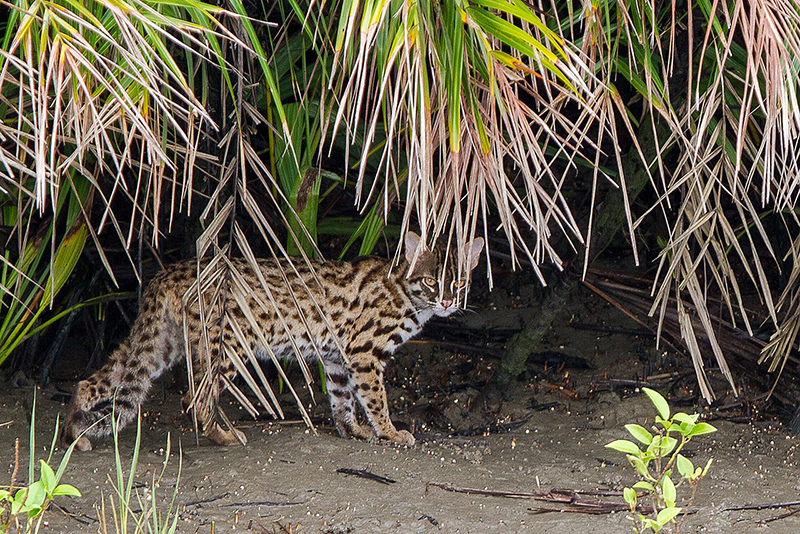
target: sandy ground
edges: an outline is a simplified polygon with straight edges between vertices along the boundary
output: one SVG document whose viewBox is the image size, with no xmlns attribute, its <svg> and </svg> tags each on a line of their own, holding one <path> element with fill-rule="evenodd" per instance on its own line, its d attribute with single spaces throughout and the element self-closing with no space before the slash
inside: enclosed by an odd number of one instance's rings
<svg viewBox="0 0 800 534">
<path fill-rule="evenodd" d="M 394 418 L 421 438 L 414 448 L 340 439 L 328 423 L 326 401 L 314 409 L 317 436 L 300 424 L 240 420 L 249 441 L 247 447 L 216 447 L 201 439 L 198 446 L 180 410 L 180 393 L 169 383 L 147 403 L 136 489 L 143 500 L 154 499 L 146 487 L 163 466 L 167 433 L 172 437 L 173 449 L 155 500 L 163 508 L 177 482 L 178 532 L 421 533 L 435 532 L 458 533 L 524 532 L 551 533 L 591 532 L 598 534 L 631 531 L 625 513 L 594 515 L 561 512 L 535 513 L 530 508 L 554 506 L 531 500 L 453 493 L 430 484 L 522 492 L 560 488 L 578 490 L 619 489 L 634 482 L 634 472 L 619 453 L 603 448 L 606 443 L 625 436 L 624 423 L 652 423 L 653 411 L 648 400 L 631 388 L 611 390 L 607 378 L 630 379 L 641 377 L 654 360 L 668 366 L 671 358 L 655 351 L 652 340 L 624 334 L 569 329 L 570 320 L 636 327 L 603 303 L 581 291 L 574 306 L 565 306 L 563 324 L 548 335 L 547 342 L 555 351 L 587 361 L 594 369 L 547 368 L 548 363 L 530 363 L 528 372 L 507 392 L 506 402 L 486 401 L 479 391 L 497 363 L 489 348 L 484 356 L 462 354 L 448 346 L 425 343 L 409 344 L 397 357 L 389 377 Z M 719 432 L 689 445 L 695 464 L 715 459 L 709 476 L 702 484 L 695 503 L 697 513 L 688 518 L 681 532 L 799 532 L 800 517 L 777 518 L 788 510 L 725 511 L 725 507 L 798 500 L 798 441 L 778 425 L 762 421 L 740 424 L 715 419 Z M 100 500 L 113 494 L 114 448 L 109 439 L 88 453 L 75 453 L 62 480 L 80 488 L 84 497 L 57 499 L 73 517 L 52 508 L 45 532 L 97 532 Z M 14 440 L 19 437 L 23 453 L 20 479 L 25 477 L 32 387 L 8 387 L 0 400 L 0 430 L 0 481 L 7 484 L 13 468 Z M 471 330 L 498 325 L 513 328 L 537 309 L 518 305 L 529 297 L 512 294 L 486 296 L 477 312 L 455 322 Z M 70 388 L 68 382 L 38 391 L 36 457 L 46 457 L 57 415 L 66 413 L 66 406 L 53 398 L 57 387 Z M 336 472 L 340 469 L 365 470 L 395 481 L 387 483 Z M 130 428 L 121 432 L 123 458 L 129 458 L 136 430 Z M 673 394 L 690 393 L 691 386 L 681 385 Z M 178 443 L 183 454 L 179 481 L 178 476 Z M 436 330 L 426 332 L 425 339 L 437 338 Z M 616 497 L 600 497 L 608 501 L 621 501 Z M 703 409 L 684 405 L 684 411 Z"/>
</svg>

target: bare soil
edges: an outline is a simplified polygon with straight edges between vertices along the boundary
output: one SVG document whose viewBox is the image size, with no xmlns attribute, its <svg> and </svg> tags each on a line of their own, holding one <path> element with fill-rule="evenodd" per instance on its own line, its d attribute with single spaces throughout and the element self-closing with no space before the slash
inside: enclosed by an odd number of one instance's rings
<svg viewBox="0 0 800 534">
<path fill-rule="evenodd" d="M 619 490 L 635 481 L 633 470 L 619 454 L 603 447 L 609 441 L 625 437 L 624 423 L 652 424 L 653 410 L 648 400 L 626 381 L 674 373 L 652 383 L 685 411 L 703 411 L 720 431 L 689 445 L 694 464 L 715 460 L 681 532 L 800 532 L 800 516 L 782 517 L 788 510 L 724 511 L 726 507 L 797 500 L 800 492 L 798 441 L 778 423 L 748 415 L 737 424 L 698 403 L 692 376 L 681 357 L 655 349 L 652 337 L 635 335 L 640 327 L 583 289 L 575 293 L 546 339 L 551 352 L 533 355 L 523 376 L 505 392 L 492 391 L 485 386 L 501 361 L 502 339 L 536 313 L 537 289 L 510 283 L 500 291 L 475 295 L 474 313 L 428 327 L 418 342 L 408 344 L 394 359 L 388 376 L 393 418 L 419 438 L 414 448 L 340 439 L 328 420 L 327 400 L 315 384 L 317 404 L 312 406 L 317 434 L 304 427 L 287 397 L 287 421 L 251 421 L 237 411 L 231 398 L 229 414 L 247 434 L 249 445 L 224 448 L 196 439 L 180 409 L 180 390 L 168 379 L 156 388 L 145 408 L 140 462 L 135 478 L 141 499 L 155 499 L 163 509 L 177 483 L 178 532 L 409 533 L 573 532 L 614 533 L 631 531 L 625 513 L 595 515 L 561 512 L 536 513 L 532 508 L 556 506 L 538 501 L 449 492 L 430 483 L 467 488 L 528 492 L 538 489 Z M 108 439 L 90 452 L 74 454 L 63 480 L 81 489 L 83 498 L 58 498 L 63 510 L 49 510 L 46 533 L 98 532 L 101 499 L 114 495 L 114 446 Z M 14 467 L 14 440 L 19 439 L 23 454 L 19 478 L 25 480 L 32 388 L 19 380 L 7 380 L 0 407 L 0 432 L 0 482 L 7 483 Z M 46 457 L 57 415 L 67 411 L 58 390 L 70 390 L 70 381 L 58 382 L 37 394 L 36 457 Z M 154 498 L 146 487 L 162 470 L 168 433 L 174 443 L 165 475 Z M 121 433 L 123 459 L 128 463 L 136 432 L 129 427 Z M 365 470 L 395 482 L 388 483 L 337 472 L 342 469 Z M 621 498 L 611 496 L 600 500 L 621 502 Z M 64 453 L 60 447 L 53 465 Z"/>
</svg>

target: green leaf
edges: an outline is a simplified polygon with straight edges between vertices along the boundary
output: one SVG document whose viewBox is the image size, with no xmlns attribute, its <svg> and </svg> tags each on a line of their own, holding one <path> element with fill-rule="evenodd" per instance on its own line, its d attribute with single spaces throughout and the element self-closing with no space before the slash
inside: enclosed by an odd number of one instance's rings
<svg viewBox="0 0 800 534">
<path fill-rule="evenodd" d="M 662 441 L 663 439 L 661 435 L 656 435 L 648 446 L 647 445 L 646 451 L 648 454 L 652 454 L 654 457 L 658 455 L 658 456 L 662 455 L 660 453 Z"/>
<path fill-rule="evenodd" d="M 78 489 L 73 486 L 69 484 L 60 484 L 53 490 L 52 495 L 55 496 L 63 495 L 68 496 L 81 497 L 82 495 Z"/>
<path fill-rule="evenodd" d="M 62 241 L 57 251 L 54 259 L 51 273 L 53 277 L 48 277 L 44 292 L 44 297 L 39 305 L 42 307 L 49 306 L 52 300 L 71 276 L 84 248 L 86 241 L 88 232 L 86 226 L 80 221 L 76 221 Z"/>
<path fill-rule="evenodd" d="M 624 426 L 628 432 L 639 442 L 646 445 L 650 444 L 653 439 L 653 435 L 646 429 L 640 425 L 636 424 L 628 424 Z"/>
<path fill-rule="evenodd" d="M 673 428 L 677 431 L 684 437 L 688 437 L 691 432 L 695 426 L 693 423 L 682 423 L 675 428 Z"/>
<path fill-rule="evenodd" d="M 697 479 L 702 477 L 703 475 L 703 467 L 698 466 L 694 471 L 692 475 L 692 478 Z"/>
<path fill-rule="evenodd" d="M 616 440 L 604 446 L 606 447 L 624 453 L 633 455 L 637 455 L 642 454 L 638 446 L 632 442 L 628 440 Z"/>
<path fill-rule="evenodd" d="M 670 415 L 670 411 L 668 403 L 662 395 L 656 391 L 646 387 L 642 388 L 642 390 L 650 399 L 652 403 L 653 403 L 662 419 L 668 420 Z"/>
<path fill-rule="evenodd" d="M 570 58 L 564 51 L 561 45 L 563 43 L 560 37 L 554 32 L 537 16 L 531 11 L 531 9 L 519 0 L 514 0 L 513 4 L 500 0 L 475 0 L 473 3 L 479 4 L 491 9 L 510 14 L 523 20 L 533 25 L 544 34 L 557 53 L 565 60 Z"/>
<path fill-rule="evenodd" d="M 623 491 L 623 495 L 625 502 L 629 504 L 633 508 L 635 507 L 637 499 L 636 493 L 634 489 L 625 487 Z"/>
<path fill-rule="evenodd" d="M 662 527 L 674 519 L 681 512 L 681 508 L 672 506 L 671 506 L 662 510 L 658 513 L 656 521 Z"/>
<path fill-rule="evenodd" d="M 629 461 L 634 467 L 636 469 L 640 476 L 645 477 L 649 477 L 649 473 L 648 471 L 647 464 L 641 459 L 636 456 L 632 455 L 628 455 L 627 457 Z"/>
<path fill-rule="evenodd" d="M 665 501 L 668 507 L 673 507 L 675 503 L 677 496 L 676 489 L 674 484 L 670 477 L 669 472 L 664 475 L 661 482 L 662 490 L 662 494 Z"/>
<path fill-rule="evenodd" d="M 639 489 L 653 492 L 656 490 L 655 489 L 652 484 L 646 481 L 640 481 L 633 485 L 634 490 L 635 489 Z"/>
<path fill-rule="evenodd" d="M 28 488 L 23 488 L 18 490 L 14 496 L 11 508 L 11 515 L 13 516 L 18 514 L 21 512 L 26 500 L 27 495 L 29 490 Z"/>
<path fill-rule="evenodd" d="M 670 437 L 666 437 L 662 442 L 661 447 L 661 455 L 666 456 L 670 454 L 674 450 L 678 443 L 678 439 Z"/>
<path fill-rule="evenodd" d="M 683 412 L 680 412 L 673 414 L 672 419 L 682 423 L 686 423 L 694 425 L 699 417 L 699 414 L 695 414 L 689 415 Z"/>
<path fill-rule="evenodd" d="M 53 470 L 44 460 L 40 460 L 40 464 L 41 480 L 42 484 L 46 493 L 52 495 L 52 492 L 55 488 L 56 483 L 55 474 Z"/>
<path fill-rule="evenodd" d="M 715 427 L 707 423 L 698 423 L 690 432 L 687 437 L 695 437 L 701 435 L 708 434 L 718 431 Z"/>
<path fill-rule="evenodd" d="M 683 477 L 687 478 L 691 477 L 694 473 L 694 467 L 692 461 L 680 454 L 678 454 L 676 463 L 679 472 Z"/>
<path fill-rule="evenodd" d="M 661 530 L 662 526 L 652 519 L 646 518 L 644 521 L 644 525 L 645 529 L 651 529 L 655 532 L 659 532 Z"/>
<path fill-rule="evenodd" d="M 33 508 L 42 506 L 46 498 L 46 492 L 42 481 L 37 481 L 29 486 L 27 494 L 25 498 L 25 508 L 29 510 Z"/>
</svg>

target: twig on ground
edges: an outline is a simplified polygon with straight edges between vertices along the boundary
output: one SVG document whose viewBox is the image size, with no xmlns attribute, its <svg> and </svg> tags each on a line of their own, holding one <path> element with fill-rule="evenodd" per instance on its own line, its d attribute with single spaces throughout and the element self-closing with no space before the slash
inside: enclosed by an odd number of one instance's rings
<svg viewBox="0 0 800 534">
<path fill-rule="evenodd" d="M 599 457 L 594 458 L 601 464 L 603 465 L 615 467 L 619 467 L 621 464 L 615 462 L 610 460 L 609 460 Z"/>
<path fill-rule="evenodd" d="M 639 380 L 619 379 L 610 378 L 606 380 L 612 391 L 616 388 L 640 388 L 644 386 L 649 386 L 654 387 L 654 385 L 650 383 L 643 380 Z"/>
<path fill-rule="evenodd" d="M 519 492 L 499 490 L 480 489 L 476 488 L 460 487 L 449 484 L 430 482 L 425 487 L 435 487 L 447 491 L 458 493 L 492 496 L 508 498 L 529 499 L 535 499 L 550 500 L 548 497 L 552 496 L 552 493 L 544 490 L 535 490 L 532 492 Z M 569 501 L 571 499 L 562 497 L 561 500 Z"/>
<path fill-rule="evenodd" d="M 431 516 L 427 514 L 423 514 L 418 520 L 426 520 L 432 524 L 433 526 L 437 526 L 440 524 L 439 523 L 436 519 Z"/>
<path fill-rule="evenodd" d="M 553 503 L 555 507 L 539 507 L 529 508 L 529 510 L 537 513 L 554 512 L 566 512 L 596 514 L 604 514 L 631 510 L 627 503 L 610 502 L 584 498 L 580 495 L 619 496 L 621 492 L 610 490 L 583 490 L 553 489 L 549 491 L 537 490 L 530 492 L 519 492 L 460 487 L 449 484 L 429 482 L 426 487 L 432 486 L 446 491 L 469 494 L 519 499 L 529 499 Z M 649 514 L 653 512 L 652 507 L 640 505 L 636 508 L 640 513 Z M 682 510 L 681 515 L 697 513 L 694 509 Z"/>
<path fill-rule="evenodd" d="M 50 504 L 52 506 L 70 519 L 72 519 L 84 525 L 88 525 L 92 523 L 99 523 L 98 519 L 92 517 L 82 513 L 76 513 L 72 512 L 65 507 L 55 502 L 51 501 Z"/>
<path fill-rule="evenodd" d="M 739 408 L 745 408 L 748 403 L 753 403 L 767 399 L 768 393 L 764 393 L 755 395 L 747 397 L 741 397 L 735 402 L 727 404 L 716 406 L 712 405 L 712 409 L 719 412 L 731 410 Z"/>
<path fill-rule="evenodd" d="M 583 282 L 586 287 L 611 304 L 627 316 L 644 328 L 654 331 L 654 328 L 640 319 L 633 313 L 611 296 L 588 281 L 584 280 Z M 662 335 L 661 340 L 676 352 L 679 353 L 683 353 L 680 349 L 668 339 L 665 339 Z"/>
<path fill-rule="evenodd" d="M 729 507 L 724 509 L 724 511 L 733 511 L 756 510 L 760 510 L 781 508 L 793 506 L 800 506 L 800 501 L 796 500 L 797 501 L 791 501 L 774 503 L 758 504 L 748 505 Z"/>
<path fill-rule="evenodd" d="M 346 468 L 340 468 L 335 472 L 347 475 L 351 475 L 376 481 L 385 484 L 392 484 L 397 481 L 387 477 L 381 476 L 365 470 L 361 470 Z"/>
<path fill-rule="evenodd" d="M 646 337 L 654 337 L 655 334 L 650 329 L 636 329 L 612 327 L 606 325 L 578 322 L 570 322 L 567 326 L 574 329 L 600 332 L 610 334 L 615 334 L 632 335 Z"/>
<path fill-rule="evenodd" d="M 241 502 L 225 504 L 220 505 L 220 508 L 242 508 L 258 506 L 289 506 L 294 505 L 305 504 L 302 502 L 291 502 L 269 501 L 248 501 L 246 502 Z"/>
<path fill-rule="evenodd" d="M 607 503 L 600 502 L 581 505 L 575 502 L 575 507 L 564 506 L 548 507 L 529 507 L 527 510 L 534 513 L 563 512 L 588 514 L 591 515 L 598 515 L 629 511 L 629 506 L 624 503 Z M 639 507 L 639 511 L 645 514 L 652 513 L 652 510 L 647 507 Z"/>
<path fill-rule="evenodd" d="M 583 495 L 592 496 L 618 496 L 620 497 L 624 495 L 623 491 L 615 490 L 578 490 L 562 488 L 555 488 L 550 491 L 554 493 L 567 494 Z"/>
<path fill-rule="evenodd" d="M 187 507 L 192 506 L 196 506 L 202 504 L 204 504 L 220 500 L 230 495 L 230 492 L 225 492 L 225 493 L 212 497 L 204 499 L 189 502 L 184 505 Z"/>
<path fill-rule="evenodd" d="M 797 508 L 788 512 L 772 518 L 770 518 L 760 522 L 760 524 L 765 524 L 776 521 L 784 519 L 792 516 L 800 512 L 800 508 Z"/>
<path fill-rule="evenodd" d="M 406 344 L 435 345 L 445 349 L 449 349 L 469 354 L 499 359 L 501 355 L 496 348 L 484 347 L 442 340 L 408 340 Z"/>
<path fill-rule="evenodd" d="M 533 498 L 540 494 L 544 494 L 547 492 L 539 491 L 535 493 L 519 492 L 512 492 L 506 491 L 459 487 L 449 484 L 430 482 L 426 483 L 426 492 L 429 487 L 435 487 L 447 491 L 459 493 L 482 495 L 515 498 Z"/>
</svg>

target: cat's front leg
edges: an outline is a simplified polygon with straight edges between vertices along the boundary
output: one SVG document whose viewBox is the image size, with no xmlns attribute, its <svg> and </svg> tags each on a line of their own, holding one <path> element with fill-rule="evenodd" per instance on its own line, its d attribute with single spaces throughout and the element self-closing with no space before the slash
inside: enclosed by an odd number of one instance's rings
<svg viewBox="0 0 800 534">
<path fill-rule="evenodd" d="M 349 383 L 352 392 L 358 399 L 377 437 L 401 444 L 413 446 L 415 442 L 414 436 L 408 431 L 396 429 L 389 416 L 388 403 L 383 378 L 383 363 L 374 355 L 351 355 L 351 362 L 348 367 Z"/>
</svg>

